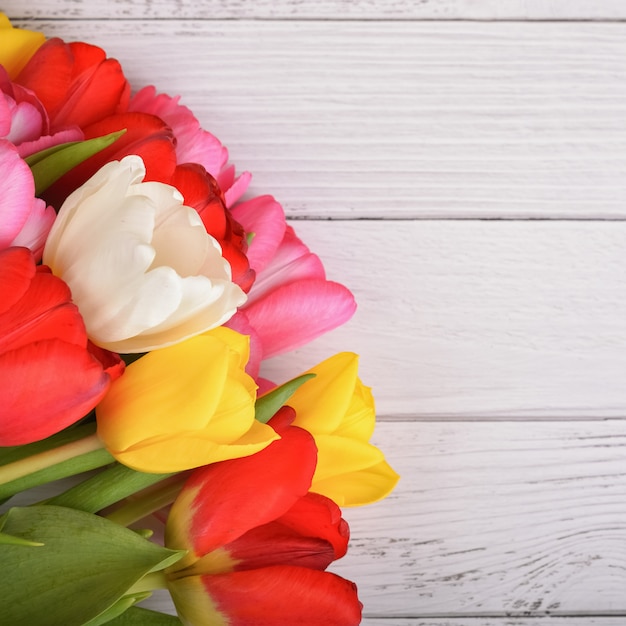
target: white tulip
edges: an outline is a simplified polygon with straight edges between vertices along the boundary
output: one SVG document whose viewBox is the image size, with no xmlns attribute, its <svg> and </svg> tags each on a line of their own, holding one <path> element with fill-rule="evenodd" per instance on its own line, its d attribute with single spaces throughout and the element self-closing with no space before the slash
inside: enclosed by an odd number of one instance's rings
<svg viewBox="0 0 626 626">
<path fill-rule="evenodd" d="M 116 352 L 136 353 L 170 345 L 225 323 L 246 300 L 246 295 L 231 279 L 231 267 L 222 255 L 219 243 L 209 235 L 196 211 L 184 205 L 182 196 L 174 187 L 158 182 L 143 182 L 145 167 L 140 156 L 127 156 L 121 160 L 108 163 L 65 201 L 51 230 L 44 249 L 43 262 L 69 285 L 73 299 L 83 316 L 89 337 L 97 345 Z"/>
</svg>

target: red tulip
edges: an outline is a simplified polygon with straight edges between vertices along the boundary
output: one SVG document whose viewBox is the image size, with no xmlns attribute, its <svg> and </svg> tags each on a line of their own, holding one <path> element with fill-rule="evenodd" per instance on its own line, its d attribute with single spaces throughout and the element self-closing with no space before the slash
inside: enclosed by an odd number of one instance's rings
<svg viewBox="0 0 626 626">
<path fill-rule="evenodd" d="M 130 95 L 130 87 L 117 60 L 107 58 L 105 51 L 96 46 L 80 42 L 66 43 L 57 38 L 52 38 L 42 45 L 32 57 L 14 81 L 33 91 L 41 102 L 49 115 L 52 131 L 69 126 L 77 126 L 82 128 L 115 113 L 126 110 Z"/>
<path fill-rule="evenodd" d="M 294 412 L 285 406 L 270 423 L 282 437 L 255 455 L 211 465 L 193 472 L 170 510 L 166 528 L 165 542 L 168 547 L 188 550 L 188 554 L 168 570 L 168 585 L 178 611 L 185 623 L 200 626 L 212 624 L 281 626 L 288 624 L 350 626 L 360 624 L 361 608 L 354 584 L 324 570 L 333 561 L 345 554 L 349 537 L 348 526 L 335 503 L 323 496 L 308 493 L 316 461 L 316 446 L 308 432 L 288 424 Z"/>
<path fill-rule="evenodd" d="M 3 295 L 0 307 L 0 401 L 2 412 L 0 419 L 0 445 L 9 446 L 30 443 L 47 437 L 74 423 L 93 409 L 106 392 L 112 379 L 121 373 L 123 365 L 119 357 L 105 352 L 101 354 L 102 361 L 90 352 L 82 318 L 77 308 L 71 301 L 69 288 L 62 280 L 52 275 L 46 266 L 36 266 L 31 252 L 25 248 L 13 247 L 0 252 L 0 291 Z"/>
</svg>

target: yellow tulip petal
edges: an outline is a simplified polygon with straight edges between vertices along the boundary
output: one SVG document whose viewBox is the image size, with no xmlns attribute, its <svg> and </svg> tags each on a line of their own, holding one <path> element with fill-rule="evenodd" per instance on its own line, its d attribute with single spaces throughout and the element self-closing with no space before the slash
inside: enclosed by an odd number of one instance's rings
<svg viewBox="0 0 626 626">
<path fill-rule="evenodd" d="M 358 364 L 358 355 L 347 352 L 339 353 L 310 369 L 307 373 L 313 373 L 317 376 L 300 386 L 286 404 L 296 409 L 297 416 L 294 424 L 303 428 L 312 433 L 331 433 L 338 428 L 350 405 L 357 378 Z"/>
<path fill-rule="evenodd" d="M 205 333 L 205 335 L 214 337 L 227 344 L 239 358 L 237 364 L 242 370 L 249 360 L 250 348 L 250 341 L 249 336 L 242 334 L 223 326 L 220 326 Z"/>
<path fill-rule="evenodd" d="M 318 448 L 318 460 L 313 480 L 325 480 L 331 477 L 362 470 L 378 464 L 385 459 L 382 452 L 372 444 L 342 437 L 323 435 L 319 435 L 315 437 L 315 442 Z"/>
<path fill-rule="evenodd" d="M 45 41 L 45 36 L 41 33 L 36 32 L 23 29 L 14 28 L 5 14 L 0 13 L 0 64 L 4 67 L 12 80 L 16 77 L 36 51 Z"/>
<path fill-rule="evenodd" d="M 163 473 L 184 471 L 216 462 L 247 456 L 260 451 L 279 437 L 271 427 L 253 421 L 251 428 L 241 437 L 231 443 L 215 443 L 212 432 L 193 432 L 185 434 L 179 433 L 174 436 L 166 436 L 149 440 L 125 450 L 111 452 L 119 462 L 135 470 L 150 473 Z"/>
<path fill-rule="evenodd" d="M 334 434 L 345 437 L 352 438 L 362 441 L 369 441 L 374 431 L 375 425 L 375 405 L 373 396 L 370 388 L 363 385 L 361 381 L 357 379 L 354 392 L 348 410 L 341 423 L 334 432 Z"/>
<path fill-rule="evenodd" d="M 310 490 L 330 498 L 341 507 L 358 506 L 369 504 L 385 498 L 394 489 L 400 477 L 389 465 L 385 460 L 375 465 L 360 471 L 341 475 L 320 481 L 314 481 Z"/>
<path fill-rule="evenodd" d="M 173 431 L 184 432 L 202 428 L 217 408 L 227 377 L 229 348 L 217 339 L 201 335 L 172 346 L 151 352 L 127 367 L 124 375 L 115 381 L 107 394 L 96 410 L 98 425 L 98 435 L 113 454 L 118 453 L 148 438 L 171 435 Z"/>
</svg>

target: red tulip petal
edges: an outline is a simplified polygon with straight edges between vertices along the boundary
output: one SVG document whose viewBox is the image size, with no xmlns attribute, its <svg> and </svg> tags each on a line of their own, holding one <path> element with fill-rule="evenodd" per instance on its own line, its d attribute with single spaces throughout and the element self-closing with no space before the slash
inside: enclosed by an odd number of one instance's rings
<svg viewBox="0 0 626 626">
<path fill-rule="evenodd" d="M 73 62 L 71 50 L 60 38 L 51 38 L 40 47 L 20 73 L 15 82 L 34 92 L 45 108 L 49 115 L 53 115 L 65 100 L 72 79 L 73 69 Z"/>
<path fill-rule="evenodd" d="M 276 520 L 276 522 L 295 531 L 302 536 L 315 537 L 327 541 L 333 548 L 333 560 L 339 559 L 346 554 L 348 548 L 349 534 L 349 527 L 347 522 L 342 518 L 340 509 L 336 503 L 329 498 L 315 493 L 309 493 L 296 502 L 294 506 L 282 516 Z"/>
<path fill-rule="evenodd" d="M 12 247 L 4 250 L 0 250 L 0 292 L 3 296 L 0 300 L 0 314 L 1 314 L 13 307 L 26 293 L 35 274 L 36 268 L 33 256 L 29 249 L 21 247 Z"/>
<path fill-rule="evenodd" d="M 108 388 L 110 380 L 98 361 L 83 348 L 55 339 L 27 345 L 0 355 L 0 378 L 2 385 L 0 392 L 0 403 L 2 407 L 2 416 L 0 420 L 0 446 L 22 445 L 45 438 L 63 429 L 80 419 L 96 406 Z"/>
<path fill-rule="evenodd" d="M 212 464 L 194 471 L 171 509 L 166 532 L 167 546 L 175 548 L 192 548 L 196 555 L 204 555 L 221 546 L 226 545 L 252 528 L 273 520 L 286 512 L 302 496 L 308 492 L 316 463 L 317 451 L 313 438 L 308 432 L 292 426 L 282 433 L 282 437 L 263 450 L 251 456 Z M 192 501 L 184 497 L 186 493 L 193 495 Z"/>
<path fill-rule="evenodd" d="M 300 535 L 296 530 L 288 528 L 277 522 L 273 522 L 250 530 L 238 539 L 230 543 L 226 548 L 229 555 L 235 564 L 233 570 L 240 571 L 276 565 L 291 565 L 323 570 L 334 560 L 334 549 L 326 540 L 320 538 Z"/>
<path fill-rule="evenodd" d="M 229 626 L 282 626 L 289 625 L 310 626 L 357 626 L 361 621 L 362 606 L 358 599 L 356 586 L 351 582 L 331 573 L 291 566 L 274 566 L 268 568 L 217 575 L 208 575 L 201 578 L 204 589 L 219 612 L 227 616 Z M 177 607 L 184 616 L 184 607 Z M 184 579 L 175 582 L 185 584 Z"/>
<path fill-rule="evenodd" d="M 85 182 L 106 163 L 113 160 L 119 160 L 130 154 L 137 154 L 142 158 L 146 167 L 146 180 L 156 180 L 169 183 L 176 165 L 173 136 L 171 130 L 163 121 L 153 116 L 139 113 L 127 113 L 108 117 L 84 129 L 85 139 L 103 136 L 126 128 L 126 133 L 110 146 L 77 166 L 51 186 L 43 195 L 47 202 L 58 209 L 69 194 Z"/>
<path fill-rule="evenodd" d="M 296 348 L 341 325 L 351 318 L 356 309 L 356 303 L 352 294 L 344 285 L 315 278 L 292 283 L 278 288 L 251 304 L 244 306 L 245 314 L 261 339 L 264 360 L 271 357 Z"/>
<path fill-rule="evenodd" d="M 38 341 L 57 338 L 66 343 L 77 345 L 84 350 L 87 344 L 87 338 L 83 320 L 76 306 L 70 301 L 71 297 L 68 286 L 59 278 L 48 273 L 37 272 L 30 281 L 28 290 L 22 293 L 22 297 L 9 309 L 0 314 L 0 353 Z"/>
</svg>

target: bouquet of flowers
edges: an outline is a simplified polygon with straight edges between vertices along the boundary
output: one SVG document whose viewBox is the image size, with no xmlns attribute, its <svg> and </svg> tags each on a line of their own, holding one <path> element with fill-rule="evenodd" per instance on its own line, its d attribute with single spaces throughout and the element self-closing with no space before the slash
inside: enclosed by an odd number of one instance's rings
<svg viewBox="0 0 626 626">
<path fill-rule="evenodd" d="M 15 27 L 0 13 L 0 169 L 5 185 L 0 201 L 0 403 L 0 528 L 1 582 L 0 625 L 275 625 L 346 626 L 361 623 L 361 607 L 355 584 L 325 570 L 347 552 L 349 531 L 339 507 L 364 505 L 387 496 L 399 478 L 370 440 L 376 420 L 371 392 L 358 378 L 358 356 L 344 351 L 279 385 L 260 376 L 262 360 L 300 346 L 350 319 L 356 306 L 346 287 L 327 280 L 321 262 L 296 235 L 273 196 L 245 197 L 251 174 L 236 174 L 223 145 L 175 98 L 148 87 L 133 93 L 119 63 L 93 44 L 65 41 Z M 155 589 L 168 589 L 178 616 L 136 606 Z"/>
</svg>

